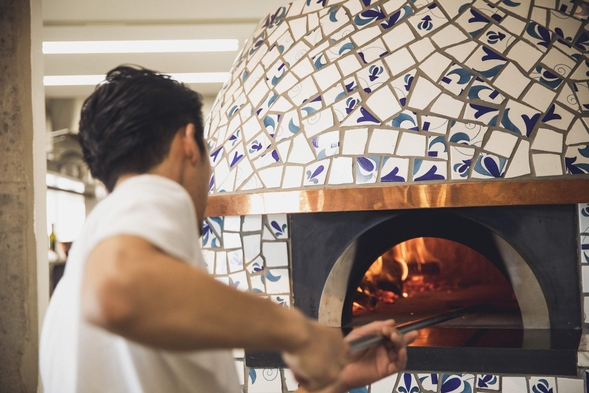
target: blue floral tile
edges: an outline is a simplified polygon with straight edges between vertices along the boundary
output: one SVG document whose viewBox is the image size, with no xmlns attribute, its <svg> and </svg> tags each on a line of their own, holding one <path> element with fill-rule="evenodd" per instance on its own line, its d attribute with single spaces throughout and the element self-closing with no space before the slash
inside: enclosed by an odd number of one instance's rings
<svg viewBox="0 0 589 393">
<path fill-rule="evenodd" d="M 364 64 L 369 64 L 374 61 L 388 54 L 388 50 L 381 38 L 378 39 L 369 44 L 368 44 L 357 50 L 358 55 Z"/>
<path fill-rule="evenodd" d="M 319 160 L 335 155 L 339 154 L 340 146 L 340 135 L 339 131 L 331 131 L 311 138 L 311 142 L 315 150 L 317 159 Z"/>
<path fill-rule="evenodd" d="M 408 178 L 409 159 L 402 158 L 388 157 L 384 157 L 381 172 L 380 179 L 379 179 L 381 183 L 394 182 L 406 182 Z"/>
<path fill-rule="evenodd" d="M 589 203 L 580 203 L 582 204 L 578 204 L 579 216 L 580 229 L 580 233 L 584 233 L 589 234 Z M 589 247 L 588 249 L 588 253 L 589 251 Z"/>
<path fill-rule="evenodd" d="M 329 168 L 329 160 L 322 160 L 308 165 L 305 169 L 305 175 L 303 181 L 303 186 L 324 185 L 326 176 Z"/>
<path fill-rule="evenodd" d="M 482 45 L 466 60 L 465 64 L 486 79 L 492 80 L 506 64 L 507 62 L 506 58 L 496 52 L 488 46 Z"/>
<path fill-rule="evenodd" d="M 332 107 L 337 119 L 340 123 L 343 121 L 353 112 L 357 105 L 359 105 L 361 101 L 360 95 L 357 92 L 335 103 Z"/>
<path fill-rule="evenodd" d="M 438 134 L 446 135 L 450 121 L 445 118 L 434 116 L 424 115 L 420 115 L 420 130 Z"/>
<path fill-rule="evenodd" d="M 252 293 L 266 293 L 264 276 L 263 274 L 260 274 L 256 275 L 250 275 L 249 279 L 250 279 Z"/>
<path fill-rule="evenodd" d="M 360 125 L 362 126 L 367 125 L 380 125 L 380 120 L 366 107 L 362 105 L 358 105 L 349 116 L 347 119 L 343 121 L 342 126 L 356 126 Z"/>
<path fill-rule="evenodd" d="M 589 145 L 582 145 L 580 146 L 572 146 L 567 149 L 565 156 L 565 160 L 566 172 L 569 174 L 589 174 Z"/>
<path fill-rule="evenodd" d="M 418 378 L 420 383 L 423 390 L 430 391 L 438 391 L 438 387 L 439 381 L 440 379 L 438 374 L 417 374 L 417 378 Z"/>
<path fill-rule="evenodd" d="M 355 25 L 359 28 L 363 28 L 375 22 L 379 21 L 383 21 L 386 17 L 385 11 L 379 6 L 374 6 L 366 9 L 354 16 L 353 21 Z"/>
<path fill-rule="evenodd" d="M 451 180 L 468 180 L 472 161 L 472 159 L 475 153 L 475 149 L 467 147 L 457 146 L 450 146 L 451 166 Z"/>
<path fill-rule="evenodd" d="M 222 234 L 223 222 L 223 217 L 209 217 L 204 220 L 203 226 L 202 245 L 203 248 L 218 248 L 222 246 L 218 237 Z"/>
<path fill-rule="evenodd" d="M 574 38 L 576 37 L 582 25 L 582 21 L 579 20 L 564 13 L 555 10 L 551 10 L 550 13 L 549 23 L 548 28 L 552 31 L 556 33 L 560 38 L 568 43 L 572 43 Z"/>
<path fill-rule="evenodd" d="M 391 82 L 391 85 L 397 97 L 399 97 L 399 101 L 402 106 L 405 106 L 407 102 L 407 97 L 410 91 L 414 81 L 415 77 L 415 70 L 411 70 L 400 77 Z"/>
<path fill-rule="evenodd" d="M 534 129 L 536 124 L 541 119 L 541 113 L 535 109 L 529 107 L 514 100 L 509 100 L 501 119 L 500 124 L 502 127 L 518 135 L 529 137 Z"/>
<path fill-rule="evenodd" d="M 321 26 L 324 34 L 329 35 L 348 23 L 350 22 L 350 17 L 346 9 L 342 7 L 337 6 L 329 10 L 328 14 L 321 18 Z"/>
<path fill-rule="evenodd" d="M 443 374 L 441 378 L 441 386 L 440 393 L 469 393 L 473 392 L 473 387 L 475 376 L 470 374 Z"/>
<path fill-rule="evenodd" d="M 402 6 L 402 7 L 391 13 L 379 24 L 384 30 L 390 29 L 413 14 L 414 12 L 413 8 L 410 5 L 406 4 Z M 385 3 L 382 7 L 386 7 L 389 3 Z"/>
<path fill-rule="evenodd" d="M 300 108 L 301 114 L 301 118 L 305 118 L 310 115 L 320 110 L 324 107 L 321 95 L 318 95 L 318 96 L 312 99 L 305 102 Z"/>
<path fill-rule="evenodd" d="M 377 178 L 380 164 L 380 156 L 367 156 L 365 157 L 360 157 L 356 158 L 356 166 L 355 164 L 356 172 L 356 184 L 362 184 L 375 183 Z"/>
<path fill-rule="evenodd" d="M 482 33 L 479 39 L 483 44 L 493 48 L 500 53 L 505 53 L 507 50 L 515 40 L 515 37 L 510 33 L 496 25 L 492 25 Z"/>
<path fill-rule="evenodd" d="M 391 127 L 402 129 L 414 131 L 418 131 L 419 129 L 416 113 L 409 110 L 405 110 L 394 117 L 391 122 Z"/>
<path fill-rule="evenodd" d="M 467 87 L 474 76 L 472 73 L 458 65 L 454 64 L 450 68 L 446 73 L 441 79 L 439 85 L 457 95 L 461 95 L 465 88 Z"/>
<path fill-rule="evenodd" d="M 532 43 L 538 49 L 544 53 L 550 46 L 550 44 L 552 39 L 553 33 L 543 26 L 535 22 L 529 22 L 526 27 L 525 32 L 523 36 L 526 40 Z"/>
<path fill-rule="evenodd" d="M 580 243 L 581 251 L 581 262 L 589 264 L 589 235 L 585 235 L 581 236 L 581 245 Z M 586 305 L 589 306 L 589 303 L 585 302 Z"/>
<path fill-rule="evenodd" d="M 241 271 L 236 273 L 230 274 L 228 276 L 228 285 L 240 291 L 245 292 L 249 292 L 251 291 L 246 273 L 245 271 Z"/>
<path fill-rule="evenodd" d="M 435 3 L 430 3 L 429 5 L 408 19 L 409 23 L 415 28 L 420 36 L 424 36 L 432 33 L 448 22 L 448 21 L 443 12 Z"/>
<path fill-rule="evenodd" d="M 267 216 L 268 224 L 273 232 L 275 237 L 280 240 L 288 239 L 289 235 L 288 230 L 288 220 L 287 222 L 288 216 L 285 214 L 272 214 Z"/>
<path fill-rule="evenodd" d="M 473 101 L 478 100 L 488 102 L 494 104 L 500 104 L 504 101 L 505 97 L 498 91 L 493 87 L 481 79 L 477 77 L 470 87 L 467 96 L 468 100 L 472 100 Z"/>
<path fill-rule="evenodd" d="M 499 1 L 488 2 L 484 0 L 476 0 L 472 6 L 480 12 L 492 20 L 496 22 L 500 23 L 505 19 L 506 14 L 495 5 Z"/>
<path fill-rule="evenodd" d="M 490 23 L 489 19 L 476 9 L 472 8 L 468 8 L 456 21 L 468 33 L 471 37 L 475 37 L 485 29 Z"/>
<path fill-rule="evenodd" d="M 265 272 L 265 278 L 266 292 L 269 294 L 290 294 L 290 286 L 289 269 L 266 269 Z"/>
<path fill-rule="evenodd" d="M 540 65 L 537 65 L 534 70 L 530 73 L 530 77 L 538 81 L 547 87 L 554 90 L 558 88 L 564 80 L 558 75 L 551 70 L 545 68 Z"/>
<path fill-rule="evenodd" d="M 582 83 L 572 83 L 573 90 L 576 96 L 582 111 L 586 113 L 589 112 L 589 85 L 586 81 Z"/>
<path fill-rule="evenodd" d="M 271 393 L 282 392 L 282 381 L 279 369 L 275 369 L 267 368 L 263 369 L 259 368 L 249 368 L 248 375 L 248 387 L 247 391 L 250 393 Z"/>
<path fill-rule="evenodd" d="M 468 120 L 485 124 L 489 126 L 496 126 L 499 113 L 499 109 L 492 106 L 470 103 L 466 105 L 464 114 L 463 116 L 464 120 Z"/>
<path fill-rule="evenodd" d="M 523 19 L 527 19 L 531 5 L 531 0 L 520 0 L 516 2 L 514 1 L 504 1 L 499 4 L 499 8 L 503 9 L 518 16 Z"/>
<path fill-rule="evenodd" d="M 451 124 L 450 132 L 448 142 L 457 144 L 480 147 L 487 131 L 488 127 L 481 125 L 473 123 L 464 123 L 453 121 Z"/>
<path fill-rule="evenodd" d="M 384 83 L 388 81 L 390 77 L 383 64 L 381 60 L 374 63 L 364 68 L 356 74 L 359 83 L 364 92 L 369 93 L 377 89 Z"/>
<path fill-rule="evenodd" d="M 505 171 L 508 160 L 505 158 L 490 154 L 480 153 L 475 162 L 473 169 L 472 176 L 473 178 L 486 179 L 502 178 L 505 174 Z"/>
<path fill-rule="evenodd" d="M 477 388 L 493 390 L 494 391 L 498 391 L 500 387 L 500 377 L 496 375 L 481 374 L 483 375 L 477 375 L 477 379 L 476 386 Z"/>
<path fill-rule="evenodd" d="M 264 262 L 261 256 L 257 256 L 253 261 L 246 265 L 246 271 L 251 275 L 253 275 L 262 272 L 264 268 Z"/>
<path fill-rule="evenodd" d="M 420 389 L 417 380 L 415 376 L 409 373 L 404 373 L 399 376 L 398 384 L 395 393 L 414 393 L 419 392 Z"/>
<path fill-rule="evenodd" d="M 567 106 L 574 111 L 580 111 L 581 109 L 579 105 L 579 101 L 578 101 L 576 96 L 571 87 L 567 82 L 561 87 L 561 91 L 557 99 L 557 101 Z"/>
<path fill-rule="evenodd" d="M 290 297 L 287 293 L 287 295 L 272 295 L 270 298 L 273 302 L 286 308 L 290 308 L 291 306 L 291 302 Z"/>
<path fill-rule="evenodd" d="M 531 377 L 529 381 L 531 392 L 536 393 L 556 393 L 556 381 L 554 377 Z"/>
<path fill-rule="evenodd" d="M 427 156 L 433 158 L 437 158 L 447 160 L 448 156 L 447 145 L 444 136 L 429 136 L 428 139 L 427 152 Z"/>
<path fill-rule="evenodd" d="M 445 161 L 428 161 L 420 159 L 415 159 L 413 165 L 413 181 L 421 181 L 444 180 L 447 178 L 447 170 Z"/>
</svg>

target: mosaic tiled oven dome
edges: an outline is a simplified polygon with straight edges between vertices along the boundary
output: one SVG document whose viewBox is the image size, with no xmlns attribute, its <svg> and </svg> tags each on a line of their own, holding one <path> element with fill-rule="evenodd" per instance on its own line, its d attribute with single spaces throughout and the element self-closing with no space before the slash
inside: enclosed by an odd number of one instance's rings
<svg viewBox="0 0 589 393">
<path fill-rule="evenodd" d="M 380 0 L 300 0 L 277 10 L 260 24 L 233 66 L 231 77 L 222 90 L 205 125 L 213 170 L 210 193 L 373 184 L 388 185 L 432 181 L 475 181 L 503 178 L 531 179 L 559 176 L 586 176 L 589 172 L 589 80 L 587 3 L 564 0 L 507 0 L 494 2 L 455 0 Z"/>
</svg>

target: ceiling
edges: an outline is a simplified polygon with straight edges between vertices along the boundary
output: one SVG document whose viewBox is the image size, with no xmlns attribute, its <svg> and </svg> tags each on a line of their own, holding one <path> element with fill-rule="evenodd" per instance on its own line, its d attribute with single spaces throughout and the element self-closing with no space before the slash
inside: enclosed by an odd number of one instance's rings
<svg viewBox="0 0 589 393">
<path fill-rule="evenodd" d="M 287 0 L 218 0 L 214 1 L 192 0 L 170 0 L 166 1 L 146 0 L 43 0 L 43 41 L 57 41 L 193 39 L 230 38 L 238 39 L 240 51 L 260 20 L 280 6 L 287 4 Z M 228 72 L 239 51 L 231 52 L 153 54 L 92 54 L 44 55 L 45 75 L 90 75 L 103 74 L 120 64 L 135 64 L 166 73 L 203 72 Z M 45 91 L 47 98 L 79 98 L 88 96 L 93 90 L 94 86 L 46 86 Z M 210 101 L 222 87 L 221 83 L 189 84 Z"/>
</svg>

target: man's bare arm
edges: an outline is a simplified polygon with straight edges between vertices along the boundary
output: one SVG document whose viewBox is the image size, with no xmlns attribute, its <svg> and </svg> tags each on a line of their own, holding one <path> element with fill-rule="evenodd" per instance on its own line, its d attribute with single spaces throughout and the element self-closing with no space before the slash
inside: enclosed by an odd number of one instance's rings
<svg viewBox="0 0 589 393">
<path fill-rule="evenodd" d="M 338 332 L 321 326 L 302 315 L 299 311 L 287 309 L 250 294 L 240 292 L 217 281 L 205 272 L 197 269 L 162 252 L 143 239 L 135 236 L 116 236 L 100 243 L 91 253 L 86 264 L 82 289 L 82 313 L 86 320 L 113 333 L 152 347 L 170 350 L 189 350 L 223 348 L 241 348 L 267 350 L 279 350 L 288 353 L 289 366 L 311 380 L 315 388 L 334 380 L 342 366 L 347 348 Z"/>
</svg>

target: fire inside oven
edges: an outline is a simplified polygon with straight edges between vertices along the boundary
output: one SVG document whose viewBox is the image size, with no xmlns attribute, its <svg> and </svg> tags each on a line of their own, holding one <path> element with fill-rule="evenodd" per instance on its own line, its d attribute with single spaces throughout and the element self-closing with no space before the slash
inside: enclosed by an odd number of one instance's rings
<svg viewBox="0 0 589 393">
<path fill-rule="evenodd" d="M 458 316 L 442 323 L 431 322 L 432 326 L 468 327 L 472 328 L 458 334 L 461 340 L 443 339 L 448 344 L 463 345 L 465 340 L 483 339 L 489 331 L 473 330 L 472 327 L 515 329 L 503 331 L 504 337 L 510 336 L 513 341 L 521 340 L 522 320 L 516 296 L 509 281 L 494 264 L 478 252 L 458 242 L 435 237 L 417 237 L 397 244 L 378 257 L 370 266 L 360 281 L 353 296 L 351 326 L 360 326 L 375 320 L 394 318 L 398 324 L 409 324 L 413 321 L 425 321 L 444 313 L 451 312 Z M 421 334 L 415 345 L 427 345 L 437 337 L 435 328 L 421 328 Z"/>
</svg>

